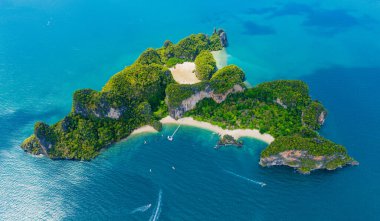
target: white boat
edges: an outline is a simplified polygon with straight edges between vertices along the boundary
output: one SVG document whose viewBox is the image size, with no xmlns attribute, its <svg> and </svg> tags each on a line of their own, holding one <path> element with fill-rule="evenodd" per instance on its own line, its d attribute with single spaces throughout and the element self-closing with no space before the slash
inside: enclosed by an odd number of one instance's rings
<svg viewBox="0 0 380 221">
<path fill-rule="evenodd" d="M 169 136 L 166 138 L 170 141 L 173 141 L 173 138 L 176 132 L 177 132 L 181 125 L 179 125 L 171 136 Z"/>
</svg>

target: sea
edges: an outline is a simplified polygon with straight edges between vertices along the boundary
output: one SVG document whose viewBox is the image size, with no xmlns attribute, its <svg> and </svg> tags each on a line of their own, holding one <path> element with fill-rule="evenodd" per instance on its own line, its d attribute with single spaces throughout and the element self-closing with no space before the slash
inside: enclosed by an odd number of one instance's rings
<svg viewBox="0 0 380 221">
<path fill-rule="evenodd" d="M 327 1 L 285 0 L 223 0 L 215 1 L 193 0 L 130 1 L 118 0 L 0 0 L 0 220 L 247 220 L 262 221 L 333 220 L 380 220 L 380 43 L 380 0 L 331 0 Z M 176 129 L 175 125 L 164 126 L 162 132 L 136 135 L 112 146 L 92 161 L 56 161 L 27 154 L 19 147 L 22 141 L 32 133 L 34 122 L 41 121 L 53 124 L 70 112 L 73 91 L 84 88 L 100 89 L 113 74 L 129 65 L 148 47 L 159 48 L 166 39 L 176 42 L 192 33 L 212 33 L 214 28 L 222 28 L 227 32 L 230 44 L 227 49 L 228 63 L 238 65 L 245 71 L 249 85 L 253 86 L 266 81 L 281 79 L 299 79 L 308 83 L 312 97 L 322 102 L 329 112 L 326 124 L 321 131 L 322 135 L 346 147 L 350 155 L 360 162 L 359 166 L 350 166 L 333 171 L 316 171 L 309 175 L 301 175 L 286 167 L 261 168 L 258 163 L 260 153 L 266 146 L 265 142 L 244 138 L 244 148 L 225 147 L 218 150 L 213 149 L 219 137 L 211 131 L 186 126 L 180 127 L 171 143 L 165 138 Z"/>
</svg>

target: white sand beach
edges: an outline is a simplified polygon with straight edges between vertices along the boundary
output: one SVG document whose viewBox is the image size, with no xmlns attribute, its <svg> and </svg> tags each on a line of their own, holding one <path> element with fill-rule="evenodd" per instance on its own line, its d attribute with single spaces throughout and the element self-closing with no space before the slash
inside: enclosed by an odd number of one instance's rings
<svg viewBox="0 0 380 221">
<path fill-rule="evenodd" d="M 147 125 L 144 126 L 139 128 L 133 131 L 130 135 L 130 136 L 143 133 L 154 133 L 158 131 L 156 130 L 151 126 Z"/>
<path fill-rule="evenodd" d="M 269 144 L 274 141 L 274 139 L 271 135 L 267 134 L 261 134 L 258 130 L 246 129 L 226 130 L 218 126 L 210 124 L 210 123 L 198 121 L 190 117 L 183 118 L 176 120 L 169 116 L 162 119 L 160 123 L 167 124 L 174 124 L 192 126 L 212 131 L 219 134 L 221 136 L 223 136 L 227 134 L 232 136 L 236 139 L 238 139 L 242 137 L 249 137 L 254 138 L 260 140 Z"/>
<path fill-rule="evenodd" d="M 248 137 L 257 139 L 269 144 L 273 142 L 274 138 L 269 134 L 261 134 L 258 130 L 254 129 L 245 129 L 227 130 L 215 125 L 213 125 L 207 122 L 203 122 L 195 120 L 191 117 L 183 118 L 176 120 L 169 116 L 167 116 L 159 121 L 163 124 L 173 124 L 191 126 L 200 128 L 215 132 L 221 136 L 223 136 L 227 134 L 232 136 L 236 139 L 243 137 Z M 139 134 L 144 133 L 154 133 L 158 132 L 151 126 L 147 125 L 137 129 L 132 132 L 130 136 Z"/>
<path fill-rule="evenodd" d="M 196 77 L 195 72 L 195 64 L 192 62 L 183 62 L 185 63 L 175 65 L 174 67 L 169 69 L 170 70 L 175 81 L 179 83 L 180 84 L 194 84 L 200 82 L 200 80 Z"/>
</svg>

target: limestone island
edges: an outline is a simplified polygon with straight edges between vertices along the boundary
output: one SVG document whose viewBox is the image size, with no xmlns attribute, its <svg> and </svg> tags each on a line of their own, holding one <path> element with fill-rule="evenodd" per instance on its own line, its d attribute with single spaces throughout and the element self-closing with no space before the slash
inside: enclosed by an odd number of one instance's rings
<svg viewBox="0 0 380 221">
<path fill-rule="evenodd" d="M 43 155 L 53 159 L 90 160 L 100 154 L 101 150 L 131 135 L 134 131 L 161 130 L 163 122 L 197 126 L 215 131 L 222 137 L 221 144 L 240 144 L 233 140 L 245 136 L 251 136 L 266 142 L 270 145 L 261 152 L 260 165 L 264 167 L 283 165 L 292 167 L 305 174 L 317 169 L 333 170 L 346 165 L 357 165 L 356 161 L 348 155 L 344 147 L 320 136 L 317 132 L 325 122 L 327 111 L 320 102 L 310 99 L 308 86 L 304 82 L 297 80 L 279 80 L 260 84 L 250 89 L 245 84 L 245 73 L 235 65 L 222 64 L 214 58 L 228 46 L 227 34 L 222 29 L 214 31 L 212 35 L 194 34 L 187 37 L 175 44 L 167 40 L 161 48 L 156 49 L 150 48 L 143 52 L 135 62 L 110 78 L 101 91 L 86 89 L 76 91 L 73 96 L 72 111 L 60 121 L 52 125 L 37 121 L 34 127 L 34 133 L 21 144 L 22 149 L 32 154 Z"/>
</svg>

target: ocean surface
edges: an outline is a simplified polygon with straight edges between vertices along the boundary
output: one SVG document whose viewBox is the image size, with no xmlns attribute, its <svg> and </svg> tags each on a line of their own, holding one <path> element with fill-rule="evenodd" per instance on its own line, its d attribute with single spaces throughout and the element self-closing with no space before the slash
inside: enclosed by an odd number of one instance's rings
<svg viewBox="0 0 380 221">
<path fill-rule="evenodd" d="M 380 0 L 285 1 L 227 0 L 214 1 L 194 0 L 175 1 L 69 0 L 0 0 L 0 220 L 260 220 L 380 220 L 380 100 Z M 318 171 L 306 176 L 295 173 L 291 168 L 261 168 L 258 164 L 260 152 L 267 144 L 251 139 L 244 139 L 245 144 L 242 149 L 233 148 L 213 149 L 218 137 L 211 132 L 191 127 L 181 127 L 171 143 L 166 138 L 177 126 L 165 126 L 161 133 L 138 135 L 112 146 L 92 162 L 57 161 L 32 156 L 19 149 L 20 143 L 33 132 L 33 123 L 40 120 L 53 124 L 70 112 L 72 93 L 79 88 L 101 89 L 109 77 L 134 61 L 141 52 L 149 47 L 160 47 L 166 39 L 177 41 L 192 33 L 211 33 L 214 27 L 222 27 L 227 31 L 230 43 L 228 63 L 240 65 L 245 71 L 250 85 L 274 79 L 301 79 L 308 83 L 313 97 L 323 102 L 329 111 L 328 119 L 321 133 L 328 138 L 346 146 L 350 154 L 361 163 L 359 167 L 348 167 L 334 171 Z"/>
</svg>

